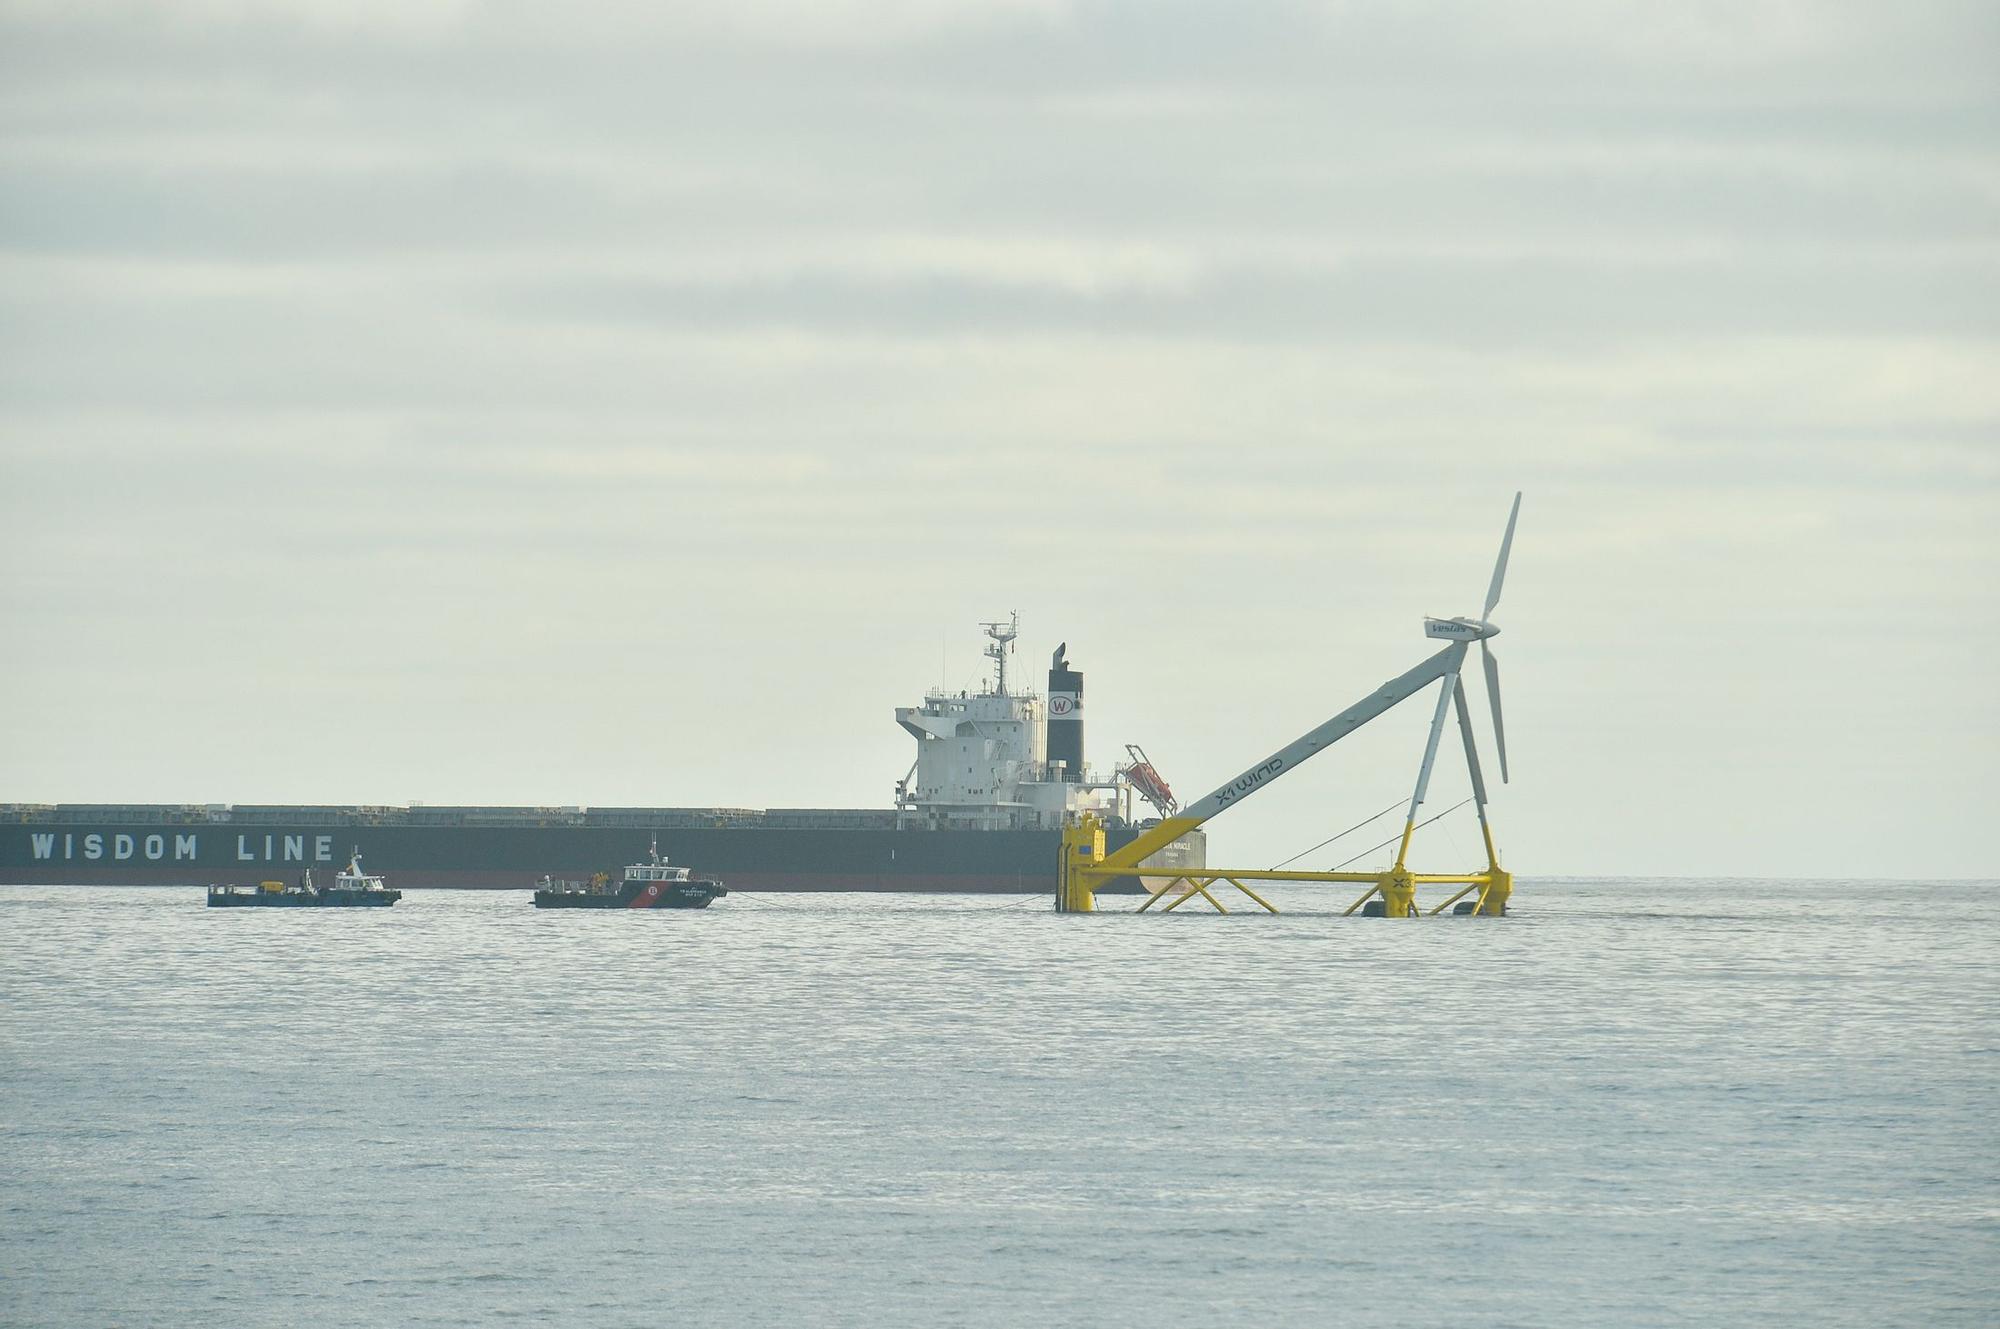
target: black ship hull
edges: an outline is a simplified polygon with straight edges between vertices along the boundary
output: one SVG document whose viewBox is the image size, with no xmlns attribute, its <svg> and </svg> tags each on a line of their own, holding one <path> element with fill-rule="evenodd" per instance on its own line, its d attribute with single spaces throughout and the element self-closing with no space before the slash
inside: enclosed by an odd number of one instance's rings
<svg viewBox="0 0 2000 1329">
<path fill-rule="evenodd" d="M 1053 891 L 1062 834 L 1054 830 L 896 829 L 891 826 L 777 828 L 760 824 L 674 824 L 699 818 L 671 809 L 658 819 L 611 826 L 527 822 L 499 825 L 416 825 L 334 815 L 250 824 L 51 816 L 0 822 L 0 884 L 69 885 L 185 885 L 337 868 L 357 845 L 371 866 L 406 888 L 531 889 L 543 878 L 586 879 L 605 864 L 641 861 L 655 835 L 661 853 L 678 862 L 697 863 L 736 890 L 1028 894 Z M 1107 847 L 1114 850 L 1137 836 L 1139 829 L 1121 825 L 1107 828 Z M 1199 833 L 1188 838 L 1186 866 L 1204 862 Z M 884 814 L 854 813 L 848 817 L 878 819 Z"/>
</svg>

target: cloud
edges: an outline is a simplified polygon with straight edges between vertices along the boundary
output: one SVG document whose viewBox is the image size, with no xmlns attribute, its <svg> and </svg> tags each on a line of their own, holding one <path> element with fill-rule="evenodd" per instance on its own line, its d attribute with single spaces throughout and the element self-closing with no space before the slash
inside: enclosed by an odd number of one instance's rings
<svg viewBox="0 0 2000 1329">
<path fill-rule="evenodd" d="M 1506 824 L 1535 868 L 1670 870 L 1786 870 L 1835 823 L 1909 828 L 1998 792 L 1976 752 L 2000 736 L 1993 704 L 1909 684 L 1997 642 L 1980 598 L 2000 569 L 1992 508 L 2000 441 L 1994 12 L 1977 4 L 1680 6 L 859 4 L 761 6 L 7 5 L 0 31 L 0 686 L 40 700 L 0 757 L 0 796 L 871 804 L 907 760 L 886 712 L 927 682 L 938 638 L 1011 607 L 1099 671 L 1100 723 L 1173 753 L 1177 785 L 1231 770 L 1401 664 L 1417 613 L 1458 612 L 1479 588 L 1507 494 L 1530 490 L 1504 642 L 1524 780 Z M 285 714 L 307 744 L 375 732 L 413 788 L 328 790 L 273 753 L 261 716 Z M 1347 774 L 1219 840 L 1291 852 L 1298 820 L 1374 788 Z M 1941 871 L 1975 861 L 1968 831 L 1906 859 L 1887 831 L 1879 848 L 1842 844 L 1840 870 Z M 702 756 L 699 781 L 656 769 L 632 717 Z M 1888 793 L 1849 779 L 1860 732 L 1872 767 L 1924 773 Z M 380 645 L 349 687 L 327 649 L 349 637 Z M 1646 806 L 1673 805 L 1687 830 L 1663 862 Z M 811 740 L 743 743 L 742 715 Z M 806 671 L 804 641 L 847 642 Z M 544 744 L 525 763 L 506 732 Z"/>
</svg>

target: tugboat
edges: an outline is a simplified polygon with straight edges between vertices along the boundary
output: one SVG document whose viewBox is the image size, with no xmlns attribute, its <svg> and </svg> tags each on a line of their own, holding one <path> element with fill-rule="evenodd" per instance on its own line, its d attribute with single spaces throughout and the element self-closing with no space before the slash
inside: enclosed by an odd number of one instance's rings
<svg viewBox="0 0 2000 1329">
<path fill-rule="evenodd" d="M 536 908 L 566 908 L 693 909 L 706 908 L 715 898 L 727 894 L 727 888 L 718 880 L 692 877 L 690 868 L 672 865 L 660 856 L 655 835 L 647 861 L 626 866 L 622 880 L 614 886 L 606 874 L 599 873 L 589 882 L 558 881 L 545 876 L 538 884 L 533 903 Z"/>
<path fill-rule="evenodd" d="M 384 907 L 395 905 L 402 891 L 386 888 L 384 876 L 362 872 L 360 854 L 357 847 L 352 853 L 348 867 L 337 874 L 332 886 L 319 886 L 314 883 L 311 870 L 307 869 L 296 886 L 288 886 L 278 881 L 265 881 L 255 888 L 232 885 L 212 885 L 208 888 L 207 903 L 209 907 Z"/>
</svg>

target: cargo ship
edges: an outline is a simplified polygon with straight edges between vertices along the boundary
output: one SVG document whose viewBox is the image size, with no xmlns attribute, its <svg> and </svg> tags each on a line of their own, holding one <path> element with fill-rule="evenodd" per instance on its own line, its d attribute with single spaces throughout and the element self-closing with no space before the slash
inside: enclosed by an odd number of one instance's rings
<svg viewBox="0 0 2000 1329">
<path fill-rule="evenodd" d="M 1106 822 L 1108 849 L 1121 847 L 1174 808 L 1171 792 L 1152 766 L 1139 758 L 1096 773 L 1084 761 L 1083 675 L 1068 664 L 1065 644 L 1053 652 L 1046 695 L 1013 687 L 1007 675 L 1019 620 L 983 624 L 994 675 L 979 693 L 932 691 L 917 706 L 897 707 L 894 720 L 916 743 L 915 761 L 895 788 L 893 806 L 877 809 L 795 809 L 582 807 L 0 804 L 0 884 L 181 885 L 260 878 L 334 866 L 336 846 L 360 845 L 374 864 L 404 888 L 532 889 L 541 878 L 585 879 L 609 865 L 639 861 L 652 841 L 674 862 L 696 864 L 737 891 L 897 891 L 1018 894 L 1052 891 L 1063 824 L 1088 811 Z M 1147 861 L 1162 868 L 1205 865 L 1205 838 L 1193 831 Z"/>
</svg>

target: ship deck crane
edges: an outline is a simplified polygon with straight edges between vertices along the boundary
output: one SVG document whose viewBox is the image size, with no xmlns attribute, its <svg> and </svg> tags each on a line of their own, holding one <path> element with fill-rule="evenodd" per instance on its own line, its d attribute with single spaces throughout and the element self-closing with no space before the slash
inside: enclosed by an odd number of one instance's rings
<svg viewBox="0 0 2000 1329">
<path fill-rule="evenodd" d="M 1055 905 L 1059 912 L 1095 912 L 1095 893 L 1120 880 L 1166 875 L 1166 883 L 1150 893 L 1137 912 L 1145 912 L 1178 885 L 1187 889 L 1166 907 L 1169 912 L 1199 895 L 1220 912 L 1227 912 L 1210 889 L 1224 882 L 1273 914 L 1277 910 L 1246 883 L 1253 881 L 1365 882 L 1368 888 L 1346 909 L 1400 917 L 1417 916 L 1416 888 L 1422 884 L 1459 887 L 1427 912 L 1436 914 L 1456 905 L 1461 913 L 1504 915 L 1513 877 L 1500 865 L 1489 821 L 1487 795 L 1461 676 L 1464 660 L 1473 641 L 1480 644 L 1503 781 L 1507 770 L 1497 662 L 1488 643 L 1500 631 L 1488 618 L 1500 599 L 1521 499 L 1516 493 L 1480 618 L 1425 619 L 1425 636 L 1447 642 L 1441 650 L 1258 763 L 1107 856 L 1103 824 L 1088 814 L 1064 830 Z M 1382 872 L 1142 868 L 1143 860 L 1215 816 L 1265 788 L 1352 732 L 1435 683 L 1440 688 L 1394 865 Z M 1406 866 L 1419 808 L 1424 802 L 1448 712 L 1455 712 L 1486 852 L 1486 867 L 1473 873 L 1417 874 Z M 1476 891 L 1468 906 L 1458 903 Z"/>
</svg>

